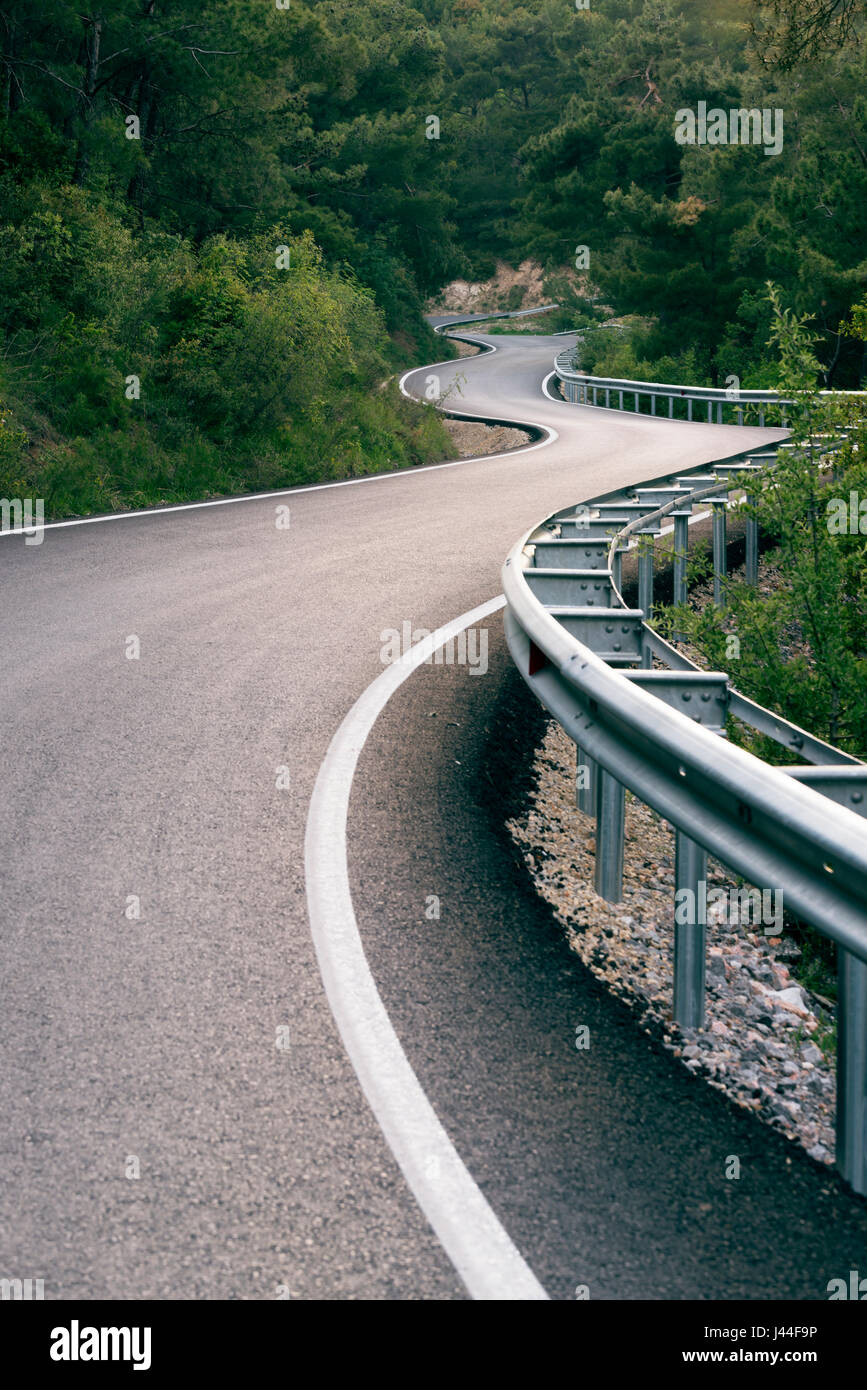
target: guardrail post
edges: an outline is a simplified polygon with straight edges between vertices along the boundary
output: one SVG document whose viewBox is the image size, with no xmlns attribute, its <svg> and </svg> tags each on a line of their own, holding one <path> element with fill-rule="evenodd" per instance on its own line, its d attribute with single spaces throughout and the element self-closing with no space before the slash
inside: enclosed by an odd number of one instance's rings
<svg viewBox="0 0 867 1390">
<path fill-rule="evenodd" d="M 595 385 L 592 387 L 593 397 L 593 405 L 596 406 L 597 404 L 597 388 Z"/>
<path fill-rule="evenodd" d="M 622 883 L 625 811 L 625 787 L 600 766 L 598 773 L 597 790 L 597 819 L 595 869 L 595 888 L 597 893 L 608 902 L 617 903 L 622 900 Z"/>
<path fill-rule="evenodd" d="M 717 408 L 717 422 L 722 425 L 723 422 L 723 402 L 719 401 Z"/>
<path fill-rule="evenodd" d="M 654 417 L 656 414 L 656 400 L 657 398 L 655 393 L 651 393 L 651 413 Z"/>
<path fill-rule="evenodd" d="M 624 394 L 623 390 L 619 390 L 619 406 L 620 410 L 624 410 Z"/>
<path fill-rule="evenodd" d="M 760 409 L 759 414 L 759 421 L 760 427 L 765 427 L 765 411 L 762 409 Z"/>
<path fill-rule="evenodd" d="M 708 418 L 708 423 L 713 423 L 713 401 L 709 399 L 708 404 L 707 416 Z"/>
<path fill-rule="evenodd" d="M 673 396 L 668 396 L 669 406 L 669 418 L 673 418 L 673 410 L 674 400 Z"/>
<path fill-rule="evenodd" d="M 687 401 L 688 411 L 688 415 L 687 417 L 690 422 L 693 418 L 693 401 L 690 396 Z"/>
<path fill-rule="evenodd" d="M 645 624 L 650 624 L 652 616 L 653 598 L 653 586 L 654 546 L 652 537 L 641 535 L 639 541 L 638 574 L 638 606 L 643 611 Z M 643 642 L 641 664 L 642 669 L 649 669 L 652 664 L 652 652 L 647 644 Z"/>
<path fill-rule="evenodd" d="M 745 539 L 746 544 L 745 565 L 745 577 L 748 584 L 755 586 L 758 582 L 758 519 L 753 515 L 747 515 Z M 749 505 L 755 505 L 757 499 L 755 493 L 747 493 L 747 500 Z"/>
<path fill-rule="evenodd" d="M 639 392 L 634 392 L 635 413 L 640 413 Z"/>
<path fill-rule="evenodd" d="M 742 406 L 738 406 L 736 407 L 738 418 L 737 422 L 739 426 L 743 426 L 744 422 L 744 411 Z"/>
<path fill-rule="evenodd" d="M 597 809 L 597 789 L 599 769 L 597 763 L 578 745 L 576 751 L 577 762 L 576 789 L 576 804 L 579 810 L 589 816 L 595 816 Z"/>
<path fill-rule="evenodd" d="M 639 593 L 638 606 L 643 610 L 647 624 L 651 621 L 653 601 L 653 569 L 654 553 L 652 539 L 643 539 L 639 555 Z"/>
<path fill-rule="evenodd" d="M 673 1008 L 675 1021 L 683 1028 L 700 1029 L 705 1022 L 706 924 L 699 919 L 698 901 L 706 901 L 699 885 L 706 884 L 707 868 L 707 855 L 705 850 L 681 831 L 676 830 L 676 902 L 674 944 L 674 975 Z"/>
<path fill-rule="evenodd" d="M 688 600 L 687 577 L 687 570 L 689 539 L 689 523 L 691 512 L 685 510 L 672 513 L 674 521 L 674 548 L 673 601 L 675 606 L 685 606 Z"/>
<path fill-rule="evenodd" d="M 689 541 L 689 523 L 691 511 L 684 509 L 671 512 L 674 524 L 673 577 L 673 606 L 685 607 L 688 602 L 687 572 Z M 684 634 L 675 630 L 674 637 L 675 641 L 681 641 Z"/>
<path fill-rule="evenodd" d="M 605 402 L 606 408 L 610 408 L 610 388 L 605 387 Z"/>
<path fill-rule="evenodd" d="M 726 576 L 726 499 L 714 499 L 712 499 L 713 514 L 713 534 L 714 606 L 721 607 L 725 605 L 724 581 Z"/>
<path fill-rule="evenodd" d="M 867 964 L 842 948 L 838 948 L 838 1000 L 836 1157 L 838 1169 L 858 1194 L 867 1195 Z"/>
<path fill-rule="evenodd" d="M 614 584 L 618 591 L 622 590 L 622 552 L 619 543 L 612 555 L 612 577 Z"/>
</svg>

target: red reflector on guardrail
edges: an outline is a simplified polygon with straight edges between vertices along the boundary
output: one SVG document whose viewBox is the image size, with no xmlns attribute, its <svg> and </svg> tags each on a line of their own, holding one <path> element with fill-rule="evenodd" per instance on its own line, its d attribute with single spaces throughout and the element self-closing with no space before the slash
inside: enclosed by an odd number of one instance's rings
<svg viewBox="0 0 867 1390">
<path fill-rule="evenodd" d="M 537 646 L 532 640 L 529 643 L 529 657 L 528 674 L 531 676 L 536 674 L 547 665 L 547 657 Z"/>
</svg>

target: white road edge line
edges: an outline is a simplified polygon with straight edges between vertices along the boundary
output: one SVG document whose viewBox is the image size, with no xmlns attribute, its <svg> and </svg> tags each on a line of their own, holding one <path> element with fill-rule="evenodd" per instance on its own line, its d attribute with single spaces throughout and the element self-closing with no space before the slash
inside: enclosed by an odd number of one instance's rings
<svg viewBox="0 0 867 1390">
<path fill-rule="evenodd" d="M 526 453 L 539 448 L 545 447 L 559 439 L 559 432 L 552 427 L 536 422 L 504 417 L 499 423 L 516 427 L 524 427 L 545 432 L 547 437 L 534 444 L 504 453 L 482 456 L 492 459 L 506 458 L 515 453 Z M 402 376 L 399 382 L 399 389 L 406 398 L 416 401 L 420 399 L 406 389 L 405 384 L 409 377 L 421 372 L 426 372 L 436 367 L 456 365 L 460 359 L 451 359 L 424 367 L 411 369 Z M 455 402 L 453 410 L 446 406 L 439 407 L 446 414 L 454 414 L 460 417 L 488 421 L 495 418 L 488 414 L 480 414 L 463 410 Z M 547 382 L 556 374 L 553 370 L 544 380 L 542 384 L 543 393 L 551 400 L 562 405 L 563 402 L 550 395 L 546 389 Z M 488 352 L 482 355 L 490 355 L 500 351 L 498 347 L 484 343 L 483 339 L 476 340 L 488 348 Z M 477 460 L 463 460 L 462 462 L 479 461 Z"/>
<path fill-rule="evenodd" d="M 326 994 L 344 1044 L 371 1109 L 421 1209 L 472 1297 L 478 1300 L 548 1300 L 548 1296 L 498 1220 L 452 1144 L 409 1063 L 377 989 L 366 958 L 354 912 L 347 863 L 347 818 L 354 774 L 361 751 L 379 715 L 400 685 L 439 648 L 463 631 L 505 607 L 502 594 L 445 625 L 408 650 L 370 684 L 349 711 L 334 736 L 319 771 L 308 812 L 305 841 L 305 877 L 310 926 Z"/>
<path fill-rule="evenodd" d="M 461 632 L 504 608 L 502 594 L 440 628 L 407 651 L 370 684 L 348 712 L 332 740 L 318 773 L 308 813 L 305 838 L 305 875 L 309 922 L 326 995 L 345 1047 L 371 1109 L 421 1209 L 473 1299 L 548 1301 L 547 1293 L 520 1254 L 460 1158 L 415 1075 L 388 1016 L 367 962 L 354 912 L 347 863 L 347 821 L 354 774 L 368 736 L 392 695 L 422 663 Z M 544 447 L 559 436 L 547 426 L 548 437 L 530 448 Z M 400 390 L 407 396 L 405 382 L 419 367 L 401 377 Z M 542 382 L 543 393 L 552 400 L 548 387 L 553 371 Z"/>
<path fill-rule="evenodd" d="M 543 380 L 541 388 L 544 395 L 550 400 L 558 404 L 570 404 L 555 396 L 549 391 L 548 387 L 549 383 L 556 374 L 556 370 L 552 370 Z"/>
</svg>

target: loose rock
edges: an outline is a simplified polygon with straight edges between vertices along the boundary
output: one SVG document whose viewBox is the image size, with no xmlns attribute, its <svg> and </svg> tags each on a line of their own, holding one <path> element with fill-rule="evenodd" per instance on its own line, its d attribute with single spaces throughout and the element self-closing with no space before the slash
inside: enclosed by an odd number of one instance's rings
<svg viewBox="0 0 867 1390">
<path fill-rule="evenodd" d="M 707 1021 L 704 1030 L 680 1030 L 672 1021 L 673 935 L 672 847 L 670 826 L 630 795 L 627 799 L 623 903 L 611 906 L 593 891 L 594 823 L 575 807 L 575 747 L 553 720 L 534 763 L 538 781 L 533 803 L 525 818 L 508 826 L 542 896 L 553 906 L 572 948 L 594 974 L 633 1009 L 642 1028 L 660 1037 L 691 1071 L 803 1147 L 817 1162 L 833 1163 L 836 1084 L 833 1059 L 803 1035 L 817 1032 L 819 1021 L 805 992 L 792 979 L 787 965 L 801 954 L 795 943 L 729 922 L 719 911 L 708 913 Z M 708 887 L 735 888 L 722 866 L 708 861 Z"/>
</svg>

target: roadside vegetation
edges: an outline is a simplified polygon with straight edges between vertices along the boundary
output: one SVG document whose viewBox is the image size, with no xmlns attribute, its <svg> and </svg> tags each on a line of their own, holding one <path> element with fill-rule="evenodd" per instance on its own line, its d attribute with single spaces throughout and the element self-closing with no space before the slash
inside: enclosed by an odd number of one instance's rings
<svg viewBox="0 0 867 1390">
<path fill-rule="evenodd" d="M 677 631 L 707 668 L 727 671 L 740 691 L 830 743 L 867 762 L 867 396 L 828 398 L 817 393 L 816 337 L 807 320 L 782 307 L 778 291 L 772 286 L 768 297 L 773 317 L 771 344 L 779 356 L 779 388 L 792 402 L 789 413 L 794 449 L 781 451 L 777 465 L 759 490 L 739 504 L 740 513 L 757 518 L 764 546 L 759 587 L 748 585 L 742 572 L 729 575 L 724 586 L 725 605 L 709 604 L 706 582 L 713 568 L 707 544 L 691 556 L 690 579 L 696 587 L 686 607 L 660 607 L 653 624 L 670 637 Z M 795 973 L 819 998 L 836 999 L 836 947 L 826 938 L 790 918 L 787 925 L 803 954 Z M 732 719 L 728 736 L 772 764 L 783 765 L 803 761 L 790 751 Z M 857 340 L 867 336 L 867 302 L 857 305 L 844 330 Z M 823 457 L 823 443 L 842 442 L 832 455 Z"/>
<path fill-rule="evenodd" d="M 857 387 L 864 368 L 864 347 L 839 331 L 865 292 L 863 213 L 867 183 L 864 101 L 867 47 L 858 42 L 863 6 L 846 5 L 846 25 L 819 19 L 798 0 L 615 0 L 580 11 L 565 0 L 333 0 L 250 7 L 237 0 L 109 0 L 95 13 L 54 1 L 0 0 L 0 495 L 42 495 L 49 517 L 270 487 L 428 461 L 450 450 L 433 410 L 405 402 L 386 380 L 401 368 L 448 355 L 422 319 L 421 306 L 456 276 L 485 279 L 498 261 L 541 264 L 546 294 L 563 304 L 545 328 L 593 327 L 616 315 L 628 331 L 587 334 L 583 365 L 601 372 L 718 384 L 733 372 L 745 386 L 775 384 L 765 281 L 779 283 L 785 304 L 815 327 L 817 376 L 824 385 Z M 703 100 L 712 105 L 781 108 L 786 138 L 773 159 L 760 148 L 684 146 L 675 141 L 675 112 Z"/>
</svg>

